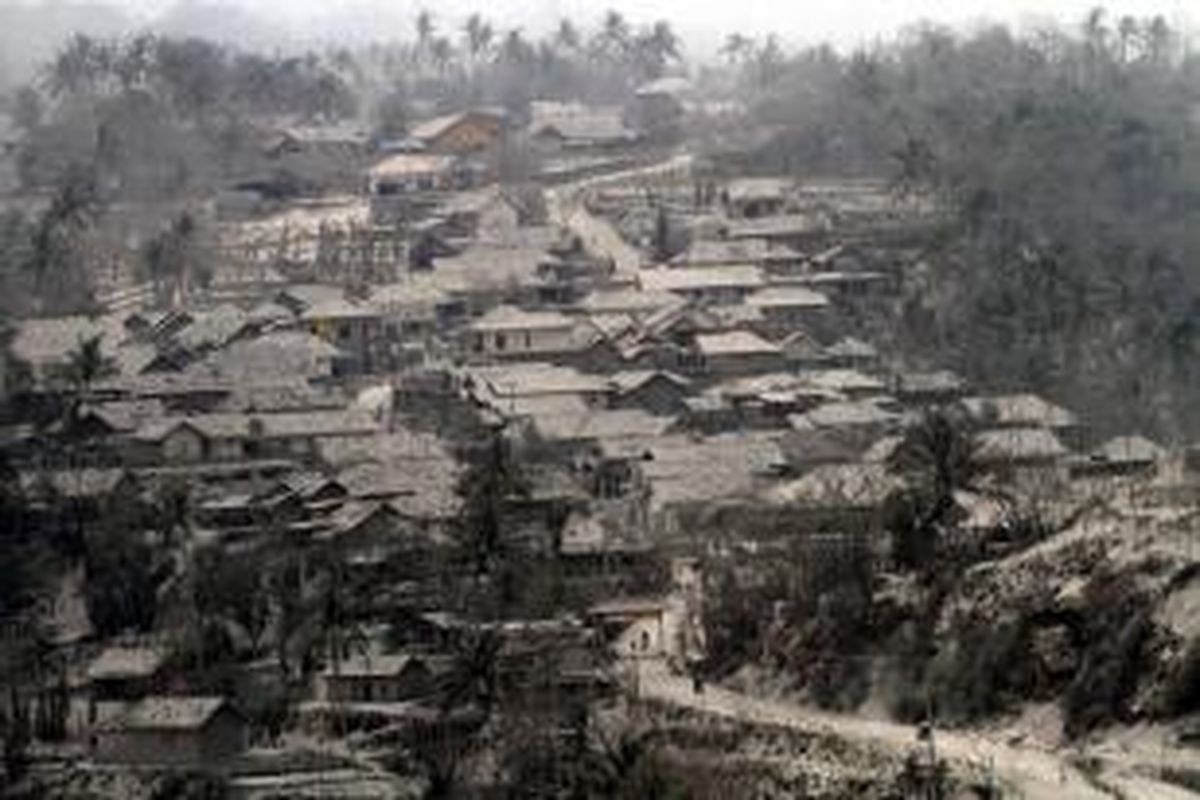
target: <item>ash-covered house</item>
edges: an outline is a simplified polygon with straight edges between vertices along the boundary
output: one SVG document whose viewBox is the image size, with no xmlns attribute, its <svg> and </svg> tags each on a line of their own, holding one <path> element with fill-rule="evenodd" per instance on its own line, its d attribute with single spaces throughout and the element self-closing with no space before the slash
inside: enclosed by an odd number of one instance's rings
<svg viewBox="0 0 1200 800">
<path fill-rule="evenodd" d="M 368 133 L 356 125 L 340 124 L 323 125 L 298 125 L 282 126 L 267 137 L 262 152 L 267 170 L 287 176 L 295 190 L 304 195 L 319 195 L 331 193 L 351 194 L 358 190 L 361 172 L 371 158 L 372 146 Z"/>
<path fill-rule="evenodd" d="M 765 177 L 767 178 L 741 178 L 730 181 L 723 190 L 721 199 L 727 213 L 732 219 L 754 219 L 776 216 L 786 211 L 794 191 L 794 183 L 789 179 Z"/>
<path fill-rule="evenodd" d="M 761 321 L 756 326 L 769 335 L 784 336 L 799 329 L 820 330 L 828 324 L 831 303 L 824 294 L 799 286 L 781 286 L 764 287 L 747 296 L 744 301 L 747 306 L 756 310 L 761 316 Z"/>
<path fill-rule="evenodd" d="M 738 304 L 744 302 L 748 296 L 766 286 L 766 282 L 761 269 L 753 266 L 715 266 L 709 267 L 651 269 L 640 272 L 638 279 L 643 289 L 653 292 L 670 292 L 686 300 L 719 304 Z"/>
<path fill-rule="evenodd" d="M 1109 440 L 1090 452 L 1072 461 L 1070 471 L 1072 478 L 1111 478 L 1137 476 L 1142 477 L 1154 477 L 1170 453 L 1162 446 L 1142 436 L 1120 436 Z"/>
<path fill-rule="evenodd" d="M 99 726 L 94 735 L 93 757 L 99 762 L 151 766 L 205 769 L 217 767 L 247 749 L 249 728 L 246 718 L 225 699 L 220 697 L 155 696 L 143 699 L 109 721 Z"/>
<path fill-rule="evenodd" d="M 728 332 L 699 334 L 695 338 L 695 351 L 698 362 L 692 374 L 721 377 L 726 377 L 778 371 L 785 366 L 783 351 L 775 344 L 750 331 L 734 330 Z"/>
<path fill-rule="evenodd" d="M 630 148 L 640 140 L 640 135 L 625 124 L 623 108 L 610 106 L 591 107 L 573 103 L 533 103 L 531 111 L 532 120 L 526 131 L 529 139 L 541 153 L 550 155 L 564 153 L 609 153 Z"/>
<path fill-rule="evenodd" d="M 1042 430 L 1052 434 L 1054 438 L 1070 447 L 1082 446 L 1085 431 L 1074 413 L 1035 394 L 1023 394 L 970 397 L 963 400 L 962 404 L 976 428 L 983 431 L 1016 430 Z M 1032 445 L 1035 437 L 1025 437 L 1026 441 Z M 1046 437 L 1039 437 L 1043 443 L 1047 443 Z"/>
<path fill-rule="evenodd" d="M 430 659 L 415 654 L 354 653 L 350 657 L 326 664 L 318 680 L 317 698 L 328 703 L 401 703 L 429 697 L 436 691 L 441 664 L 430 664 Z"/>
<path fill-rule="evenodd" d="M 556 311 L 526 311 L 507 304 L 493 309 L 469 325 L 470 352 L 484 356 L 499 359 L 534 360 L 578 349 L 575 333 L 579 323 L 574 319 Z"/>
<path fill-rule="evenodd" d="M 380 424 L 368 414 L 354 411 L 337 410 L 254 415 L 239 413 L 207 414 L 183 417 L 166 417 L 147 424 L 136 432 L 134 457 L 147 465 L 170 465 L 281 459 L 304 461 L 317 457 L 317 443 L 324 439 L 367 438 L 379 432 Z"/>
<path fill-rule="evenodd" d="M 409 139 L 418 144 L 424 152 L 459 155 L 476 154 L 496 147 L 503 143 L 508 129 L 507 115 L 501 109 L 485 108 L 474 108 L 433 118 L 417 123 L 408 131 Z"/>
</svg>

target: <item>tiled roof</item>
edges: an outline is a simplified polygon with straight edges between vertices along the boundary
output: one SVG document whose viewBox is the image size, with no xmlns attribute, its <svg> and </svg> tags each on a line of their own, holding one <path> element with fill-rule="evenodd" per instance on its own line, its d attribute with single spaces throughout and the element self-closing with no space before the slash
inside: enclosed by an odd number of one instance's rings
<svg viewBox="0 0 1200 800">
<path fill-rule="evenodd" d="M 782 353 L 781 349 L 776 345 L 749 331 L 731 331 L 726 333 L 700 334 L 696 336 L 696 346 L 701 353 L 708 356 L 749 355 L 768 354 L 777 355 Z"/>
<path fill-rule="evenodd" d="M 113 721 L 112 727 L 119 730 L 156 731 L 185 731 L 201 729 L 209 723 L 217 713 L 227 706 L 227 701 L 221 697 L 199 697 L 166 696 L 147 698 L 137 703 Z"/>
<path fill-rule="evenodd" d="M 107 648 L 88 666 L 87 677 L 91 680 L 119 680 L 151 677 L 159 671 L 165 663 L 169 654 L 167 648 L 152 646 L 126 646 L 118 645 Z"/>
<path fill-rule="evenodd" d="M 663 268 L 642 270 L 639 274 L 639 281 L 644 288 L 651 291 L 682 291 L 729 288 L 757 288 L 763 286 L 765 282 L 762 272 L 757 266 L 724 266 L 723 267 L 691 268 Z"/>
<path fill-rule="evenodd" d="M 572 328 L 575 324 L 574 320 L 560 313 L 552 311 L 526 311 L 510 305 L 503 305 L 495 308 L 471 323 L 471 330 L 484 332 L 495 331 L 530 330 L 547 329 L 551 330 Z"/>
</svg>

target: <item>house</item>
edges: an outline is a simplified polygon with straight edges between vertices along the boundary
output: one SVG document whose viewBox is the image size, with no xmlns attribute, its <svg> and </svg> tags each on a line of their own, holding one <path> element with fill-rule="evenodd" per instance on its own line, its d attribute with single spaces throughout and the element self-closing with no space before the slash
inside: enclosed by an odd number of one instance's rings
<svg viewBox="0 0 1200 800">
<path fill-rule="evenodd" d="M 457 171 L 458 161 L 455 157 L 446 155 L 400 153 L 389 156 L 373 166 L 367 171 L 368 193 L 373 197 L 387 197 L 427 192 L 448 191 L 461 185 L 460 175 Z"/>
<path fill-rule="evenodd" d="M 654 292 L 671 292 L 686 300 L 722 304 L 735 304 L 743 302 L 750 294 L 764 287 L 766 283 L 760 268 L 752 266 L 730 266 L 726 267 L 684 268 L 664 268 L 644 270 L 639 273 L 638 279 L 643 289 Z"/>
<path fill-rule="evenodd" d="M 976 426 L 984 430 L 1007 429 L 1043 429 L 1053 432 L 1055 438 L 1075 446 L 1081 444 L 1083 430 L 1075 414 L 1034 394 L 1020 394 L 965 398 L 962 403 Z"/>
<path fill-rule="evenodd" d="M 797 286 L 768 286 L 749 294 L 745 299 L 746 305 L 759 311 L 762 318 L 761 324 L 766 330 L 786 334 L 794 332 L 797 328 L 822 324 L 830 307 L 830 301 L 824 294 Z"/>
<path fill-rule="evenodd" d="M 422 145 L 427 153 L 462 155 L 477 153 L 500 144 L 505 134 L 507 122 L 504 112 L 491 109 L 472 109 L 456 113 L 441 116 L 418 123 L 409 130 L 409 137 Z"/>
<path fill-rule="evenodd" d="M 377 500 L 352 500 L 343 503 L 323 520 L 328 526 L 319 538 L 330 545 L 331 549 L 348 567 L 361 570 L 370 570 L 381 566 L 398 553 L 406 549 L 415 553 L 422 549 L 407 535 L 411 532 L 399 512 L 390 503 Z"/>
<path fill-rule="evenodd" d="M 366 438 L 379 432 L 379 423 L 367 414 L 341 410 L 323 411 L 309 411 L 253 415 L 236 413 L 204 414 L 187 417 L 167 417 L 144 425 L 134 435 L 141 459 L 158 464 L 195 464 L 204 462 L 245 461 L 268 458 L 311 459 L 317 456 L 317 442 L 323 439 Z"/>
<path fill-rule="evenodd" d="M 944 370 L 929 372 L 904 372 L 896 376 L 893 387 L 893 394 L 904 405 L 914 407 L 949 404 L 961 400 L 966 390 L 966 382 L 954 372 Z"/>
<path fill-rule="evenodd" d="M 878 440 L 881 436 L 896 432 L 902 421 L 902 416 L 881 406 L 877 400 L 863 400 L 821 404 L 802 415 L 795 415 L 790 418 L 791 426 L 798 431 L 829 429 L 842 431 L 865 445 Z"/>
<path fill-rule="evenodd" d="M 248 724 L 244 717 L 223 697 L 156 696 L 144 699 L 96 730 L 93 757 L 99 762 L 199 769 L 212 768 L 244 751 L 248 743 Z"/>
<path fill-rule="evenodd" d="M 988 470 L 1004 474 L 1011 474 L 1014 468 L 1037 467 L 1053 467 L 1070 453 L 1051 429 L 1043 427 L 1024 428 L 1018 427 L 1006 427 L 981 431 L 976 436 L 975 460 Z"/>
<path fill-rule="evenodd" d="M 528 129 L 529 139 L 545 152 L 602 152 L 622 149 L 636 143 L 639 135 L 625 126 L 622 109 L 618 107 L 588 107 L 576 104 L 558 104 L 553 108 L 544 107 L 532 109 L 533 120 Z"/>
<path fill-rule="evenodd" d="M 577 321 L 561 313 L 549 311 L 525 311 L 510 305 L 501 305 L 469 324 L 468 331 L 471 338 L 470 351 L 475 354 L 498 358 L 528 358 L 576 350 L 579 343 L 576 337 Z"/>
<path fill-rule="evenodd" d="M 672 624 L 669 618 L 669 605 L 665 598 L 650 597 L 603 601 L 588 608 L 587 617 L 606 636 L 615 655 L 622 660 L 664 660 L 672 654 L 671 637 Z"/>
<path fill-rule="evenodd" d="M 768 504 L 787 507 L 789 524 L 796 530 L 846 532 L 877 532 L 881 529 L 883 504 L 893 492 L 903 486 L 902 479 L 890 471 L 886 465 L 860 463 L 844 464 L 830 463 L 817 466 L 798 479 L 770 489 L 764 498 Z"/>
<path fill-rule="evenodd" d="M 166 688 L 164 670 L 171 652 L 166 646 L 143 644 L 115 644 L 103 650 L 88 666 L 85 673 L 92 703 L 122 702 L 135 701 L 151 695 Z"/>
<path fill-rule="evenodd" d="M 325 125 L 301 125 L 284 127 L 276 132 L 267 142 L 263 153 L 271 170 L 288 174 L 304 194 L 349 193 L 356 191 L 361 171 L 370 155 L 370 142 L 368 134 L 358 126 L 341 124 Z"/>
<path fill-rule="evenodd" d="M 611 376 L 615 391 L 612 401 L 612 408 L 637 408 L 656 415 L 675 416 L 686 411 L 685 400 L 689 393 L 691 385 L 689 380 L 673 373 L 661 370 L 630 370 L 616 373 Z"/>
<path fill-rule="evenodd" d="M 967 398 L 962 403 L 976 422 L 985 428 L 1047 428 L 1053 430 L 1068 430 L 1078 425 L 1077 419 L 1073 413 L 1044 399 L 1036 394 L 1022 394 Z"/>
<path fill-rule="evenodd" d="M 1149 439 L 1139 436 L 1119 436 L 1106 442 L 1088 454 L 1071 463 L 1070 470 L 1072 478 L 1129 476 L 1134 475 L 1152 477 L 1168 454 L 1164 448 Z"/>
<path fill-rule="evenodd" d="M 427 659 L 412 654 L 386 654 L 356 653 L 348 658 L 327 664 L 318 681 L 318 699 L 331 703 L 401 703 L 424 698 L 435 692 L 437 676 Z"/>
<path fill-rule="evenodd" d="M 876 398 L 885 394 L 886 386 L 884 381 L 872 375 L 851 369 L 815 369 L 801 373 L 804 383 L 814 391 L 834 392 L 849 400 Z"/>
<path fill-rule="evenodd" d="M 873 369 L 879 365 L 880 357 L 878 351 L 873 345 L 853 337 L 844 337 L 825 349 L 826 363 L 830 368 L 869 370 Z"/>
<path fill-rule="evenodd" d="M 776 345 L 749 331 L 734 330 L 722 333 L 698 334 L 695 339 L 695 349 L 701 360 L 700 371 L 711 375 L 726 376 L 752 374 L 779 370 L 784 366 L 783 351 Z"/>
<path fill-rule="evenodd" d="M 754 219 L 777 216 L 785 211 L 794 187 L 792 181 L 780 178 L 740 178 L 729 182 L 722 193 L 722 200 L 727 214 L 733 219 Z"/>
<path fill-rule="evenodd" d="M 748 239 L 761 240 L 802 251 L 811 247 L 814 241 L 818 241 L 828 236 L 830 229 L 830 222 L 824 215 L 811 213 L 795 213 L 773 216 L 738 219 L 731 221 L 725 230 L 725 237 L 731 240 L 744 240 Z"/>
<path fill-rule="evenodd" d="M 337 374 L 356 374 L 373 372 L 384 361 L 382 351 L 384 332 L 384 318 L 377 305 L 345 296 L 322 299 L 307 306 L 301 313 L 301 319 L 313 334 L 322 338 L 338 349 L 338 357 L 332 367 Z"/>
<path fill-rule="evenodd" d="M 660 436 L 653 439 L 620 443 L 620 449 L 637 458 L 637 464 L 650 488 L 650 505 L 651 523 L 656 532 L 667 537 L 692 536 L 695 519 L 723 502 L 754 497 L 765 487 L 777 483 L 785 462 L 776 436 L 758 433 L 719 434 L 703 438 L 681 435 Z"/>
</svg>

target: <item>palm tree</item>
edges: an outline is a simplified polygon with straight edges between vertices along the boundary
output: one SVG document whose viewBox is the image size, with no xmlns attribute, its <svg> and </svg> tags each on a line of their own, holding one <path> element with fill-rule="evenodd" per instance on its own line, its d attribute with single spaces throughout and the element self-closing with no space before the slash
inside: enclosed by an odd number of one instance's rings
<svg viewBox="0 0 1200 800">
<path fill-rule="evenodd" d="M 448 713 L 465 706 L 471 706 L 482 712 L 485 718 L 489 716 L 497 698 L 498 688 L 497 662 L 503 645 L 502 637 L 496 630 L 489 628 L 476 628 L 467 632 L 457 646 L 453 662 L 442 687 L 441 706 L 443 713 Z"/>
<path fill-rule="evenodd" d="M 473 60 L 479 60 L 490 47 L 494 36 L 494 31 L 490 23 L 486 22 L 479 13 L 473 13 L 467 20 L 463 28 L 468 50 Z"/>
<path fill-rule="evenodd" d="M 727 36 L 720 52 L 732 66 L 739 63 L 749 54 L 753 51 L 754 43 L 752 39 L 740 33 L 732 33 Z"/>
<path fill-rule="evenodd" d="M 766 41 L 753 55 L 755 70 L 760 87 L 766 87 L 772 84 L 778 78 L 783 66 L 785 57 L 777 36 L 773 34 L 767 37 Z"/>
<path fill-rule="evenodd" d="M 1119 58 L 1122 64 L 1128 63 L 1129 59 L 1131 45 L 1137 38 L 1139 31 L 1139 25 L 1136 19 L 1129 15 L 1124 15 L 1119 19 L 1117 30 L 1118 36 Z"/>
<path fill-rule="evenodd" d="M 610 9 L 605 14 L 601 30 L 597 37 L 597 48 L 602 55 L 614 60 L 621 60 L 629 54 L 631 40 L 629 26 L 624 17 L 616 10 Z"/>
<path fill-rule="evenodd" d="M 655 79 L 661 77 L 669 61 L 680 59 L 679 40 L 667 21 L 657 21 L 649 31 L 637 37 L 631 45 L 636 60 L 645 78 Z"/>
<path fill-rule="evenodd" d="M 524 38 L 520 28 L 514 28 L 508 32 L 501 46 L 499 56 L 501 62 L 509 64 L 526 64 L 533 60 L 535 54 L 532 48 Z"/>
<path fill-rule="evenodd" d="M 444 37 L 438 37 L 432 41 L 430 48 L 430 54 L 431 60 L 440 75 L 444 76 L 453 58 L 454 54 L 453 46 L 448 38 Z"/>
<path fill-rule="evenodd" d="M 415 24 L 417 35 L 417 45 L 416 54 L 418 61 L 428 53 L 430 43 L 434 35 L 436 28 L 436 24 L 432 12 L 426 9 L 422 9 L 418 14 L 416 18 Z"/>
<path fill-rule="evenodd" d="M 581 43 L 581 36 L 578 30 L 570 20 L 564 19 L 560 21 L 554 36 L 554 45 L 562 51 L 571 52 L 578 50 Z"/>
<path fill-rule="evenodd" d="M 104 354 L 102 344 L 103 334 L 99 334 L 79 341 L 76 348 L 68 354 L 67 360 L 61 370 L 61 376 L 74 392 L 77 401 L 86 398 L 90 393 L 91 388 L 96 382 L 115 375 L 118 371 L 114 360 Z"/>
<path fill-rule="evenodd" d="M 908 486 L 893 493 L 886 505 L 887 527 L 893 534 L 895 557 L 900 563 L 911 567 L 922 568 L 929 566 L 936 552 L 940 530 L 950 519 L 957 505 L 956 492 L 973 489 L 978 471 L 976 459 L 976 443 L 964 416 L 951 410 L 936 409 L 925 413 L 917 424 L 910 429 L 889 460 L 889 467 L 906 478 Z"/>
</svg>

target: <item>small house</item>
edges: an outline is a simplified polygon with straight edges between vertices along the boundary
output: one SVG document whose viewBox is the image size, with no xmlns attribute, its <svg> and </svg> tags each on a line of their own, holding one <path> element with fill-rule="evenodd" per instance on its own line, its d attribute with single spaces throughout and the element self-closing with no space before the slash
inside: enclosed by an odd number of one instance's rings
<svg viewBox="0 0 1200 800">
<path fill-rule="evenodd" d="M 476 354 L 499 358 L 525 358 L 554 353 L 561 353 L 578 349 L 575 334 L 577 324 L 575 320 L 560 313 L 549 311 L 525 311 L 513 306 L 504 305 L 493 309 L 470 324 L 471 351 Z"/>
<path fill-rule="evenodd" d="M 730 217 L 738 219 L 755 219 L 779 215 L 785 211 L 794 187 L 790 180 L 779 178 L 742 178 L 731 181 L 724 190 L 722 197 L 727 213 Z"/>
<path fill-rule="evenodd" d="M 830 300 L 823 294 L 803 287 L 782 285 L 763 288 L 747 296 L 745 300 L 746 305 L 759 311 L 762 317 L 762 325 L 765 329 L 782 333 L 790 333 L 803 326 L 822 323 L 830 308 Z"/>
<path fill-rule="evenodd" d="M 458 155 L 477 153 L 501 144 L 506 130 L 506 116 L 502 111 L 489 109 L 472 109 L 465 111 L 441 116 L 418 123 L 409 130 L 409 137 L 422 145 L 426 153 Z"/>
<path fill-rule="evenodd" d="M 741 375 L 776 371 L 784 367 L 783 352 L 778 346 L 749 331 L 736 330 L 722 333 L 702 334 L 696 336 L 695 347 L 702 361 L 702 371 L 714 375 L 724 376 Z"/>
<path fill-rule="evenodd" d="M 1166 450 L 1156 443 L 1141 436 L 1121 436 L 1110 440 L 1071 464 L 1070 471 L 1073 478 L 1139 476 L 1152 477 L 1167 454 Z"/>
<path fill-rule="evenodd" d="M 721 304 L 737 304 L 742 302 L 750 295 L 766 285 L 762 270 L 754 266 L 727 266 L 723 267 L 663 268 L 642 271 L 638 277 L 643 289 L 653 292 L 670 292 L 688 300 Z"/>
<path fill-rule="evenodd" d="M 619 372 L 611 376 L 616 389 L 612 402 L 613 408 L 637 408 L 656 415 L 673 416 L 683 413 L 686 409 L 685 400 L 690 390 L 690 380 L 672 373 L 660 370 L 635 370 Z"/>
<path fill-rule="evenodd" d="M 332 703 L 393 703 L 406 702 L 427 697 L 436 690 L 436 675 L 427 660 L 417 655 L 356 653 L 350 658 L 327 664 L 320 676 L 318 687 L 318 699 Z"/>
<path fill-rule="evenodd" d="M 110 763 L 187 768 L 210 768 L 244 751 L 248 742 L 248 724 L 244 717 L 223 697 L 209 697 L 158 696 L 144 699 L 98 729 L 94 737 L 94 756 L 97 761 Z"/>
</svg>

